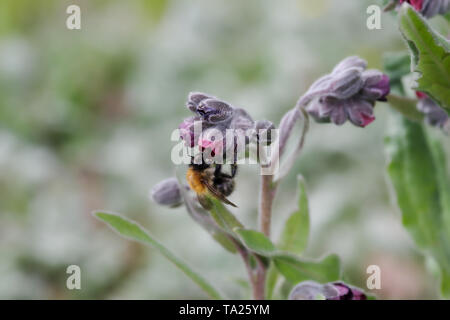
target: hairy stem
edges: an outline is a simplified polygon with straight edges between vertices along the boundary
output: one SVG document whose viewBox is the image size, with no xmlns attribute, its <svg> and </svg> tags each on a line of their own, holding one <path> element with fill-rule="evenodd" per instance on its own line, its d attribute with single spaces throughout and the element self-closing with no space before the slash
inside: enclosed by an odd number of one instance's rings
<svg viewBox="0 0 450 320">
<path fill-rule="evenodd" d="M 256 279 L 253 273 L 252 267 L 251 266 L 249 262 L 249 254 L 247 250 L 240 245 L 237 241 L 232 238 L 230 238 L 234 243 L 238 252 L 243 260 L 244 264 L 246 268 L 251 285 L 253 293 L 253 297 L 257 296 L 256 283 Z"/>
<path fill-rule="evenodd" d="M 260 196 L 259 203 L 260 201 L 259 214 L 259 219 L 260 231 L 270 238 L 270 232 L 272 209 L 272 205 L 275 192 L 275 189 L 272 184 L 273 180 L 273 175 L 261 175 L 261 185 Z"/>
<path fill-rule="evenodd" d="M 249 277 L 252 289 L 252 295 L 255 300 L 263 300 L 265 297 L 265 293 L 264 291 L 265 287 L 265 283 L 266 271 L 264 265 L 258 256 L 254 255 L 257 262 L 257 268 L 253 269 L 249 261 L 250 255 L 249 251 L 240 245 L 237 241 L 232 238 L 230 238 L 234 243 L 236 247 L 238 252 L 243 260 Z"/>
<path fill-rule="evenodd" d="M 275 189 L 273 183 L 273 175 L 261 175 L 261 186 L 259 202 L 259 219 L 260 231 L 270 238 L 271 217 L 272 213 L 272 206 L 273 200 L 275 193 Z M 254 293 L 253 295 L 255 300 L 261 300 L 265 299 L 266 268 L 259 257 L 255 256 L 257 263 L 256 273 L 255 278 Z"/>
<path fill-rule="evenodd" d="M 255 300 L 264 300 L 265 298 L 265 292 L 266 272 L 266 268 L 265 266 L 259 257 L 255 255 L 256 261 L 257 261 L 257 265 L 255 279 L 255 284 L 253 294 Z"/>
</svg>

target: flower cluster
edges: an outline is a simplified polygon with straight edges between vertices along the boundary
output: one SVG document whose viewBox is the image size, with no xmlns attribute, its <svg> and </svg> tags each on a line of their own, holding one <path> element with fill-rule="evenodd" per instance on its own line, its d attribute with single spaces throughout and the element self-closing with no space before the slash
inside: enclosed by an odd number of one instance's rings
<svg viewBox="0 0 450 320">
<path fill-rule="evenodd" d="M 450 11 L 450 0 L 398 0 L 398 6 L 404 3 L 409 3 L 414 9 L 422 14 L 426 18 L 430 18 L 436 15 L 441 14 L 445 14 Z"/>
<path fill-rule="evenodd" d="M 355 125 L 360 127 L 364 127 L 371 123 L 375 118 L 373 114 L 373 108 L 376 101 L 386 101 L 386 97 L 390 91 L 390 82 L 388 76 L 377 70 L 366 70 L 367 62 L 359 57 L 354 56 L 346 58 L 342 61 L 333 69 L 331 73 L 320 78 L 312 84 L 307 93 L 303 96 L 299 102 L 300 105 L 307 105 L 306 110 L 317 122 L 332 122 L 337 125 L 342 125 L 347 119 Z"/>
<path fill-rule="evenodd" d="M 238 144 L 239 137 L 244 137 L 244 147 L 254 138 L 259 142 L 270 144 L 271 138 L 270 131 L 276 127 L 268 120 L 254 121 L 250 115 L 243 109 L 234 107 L 230 104 L 205 93 L 195 92 L 191 92 L 188 97 L 186 107 L 196 115 L 186 118 L 180 125 L 180 138 L 184 141 L 186 146 L 190 148 L 198 146 L 199 150 L 203 152 L 207 150 L 211 152 L 211 155 L 221 154 L 225 157 L 227 153 L 236 153 Z M 227 145 L 227 139 L 231 141 Z"/>
<path fill-rule="evenodd" d="M 365 300 L 368 298 L 361 289 L 348 285 L 342 282 L 332 282 L 324 284 L 320 284 L 314 281 L 303 281 L 294 287 L 289 296 L 289 300 Z"/>
<path fill-rule="evenodd" d="M 416 92 L 416 94 L 419 99 L 419 101 L 417 105 L 417 109 L 425 115 L 425 122 L 430 125 L 436 127 L 443 129 L 450 127 L 450 122 L 448 114 L 437 104 L 429 97 L 425 94 L 421 92 Z"/>
</svg>

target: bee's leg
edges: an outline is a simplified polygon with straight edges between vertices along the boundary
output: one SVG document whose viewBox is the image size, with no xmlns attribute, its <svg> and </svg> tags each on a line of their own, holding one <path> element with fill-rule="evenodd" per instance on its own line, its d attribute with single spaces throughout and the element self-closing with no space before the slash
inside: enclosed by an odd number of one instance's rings
<svg viewBox="0 0 450 320">
<path fill-rule="evenodd" d="M 222 173 L 222 165 L 220 164 L 216 164 L 215 167 L 214 176 L 216 177 L 220 177 L 220 176 Z"/>
<path fill-rule="evenodd" d="M 232 164 L 230 165 L 231 167 L 231 178 L 234 178 L 237 173 L 237 154 L 235 151 L 233 157 L 234 160 Z"/>
<path fill-rule="evenodd" d="M 234 178 L 237 173 L 237 164 L 233 163 L 235 164 L 231 164 L 231 178 Z"/>
</svg>

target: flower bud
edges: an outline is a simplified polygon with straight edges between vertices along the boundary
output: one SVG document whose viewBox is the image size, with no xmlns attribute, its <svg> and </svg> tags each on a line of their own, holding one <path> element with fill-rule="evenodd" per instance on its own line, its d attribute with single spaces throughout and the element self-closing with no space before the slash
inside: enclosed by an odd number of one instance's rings
<svg viewBox="0 0 450 320">
<path fill-rule="evenodd" d="M 344 59 L 339 63 L 338 63 L 332 71 L 333 74 L 335 74 L 343 71 L 350 68 L 357 68 L 361 71 L 365 70 L 367 66 L 367 62 L 359 57 L 357 56 L 351 56 Z"/>
<path fill-rule="evenodd" d="M 328 96 L 331 96 L 341 100 L 350 98 L 360 91 L 363 85 L 363 82 L 360 69 L 358 68 L 350 68 L 335 74 L 335 76 L 330 79 L 331 83 L 331 89 L 328 94 Z"/>
<path fill-rule="evenodd" d="M 448 126 L 450 122 L 448 114 L 443 109 L 424 93 L 419 92 L 415 94 L 419 97 L 422 97 L 417 104 L 417 109 L 425 115 L 425 122 L 430 125 L 436 127 L 443 129 Z"/>
<path fill-rule="evenodd" d="M 342 282 L 335 282 L 331 284 L 336 290 L 337 291 L 337 295 L 332 295 L 326 296 L 327 300 L 365 300 L 368 298 L 367 297 L 361 289 L 354 287 L 348 285 Z"/>
<path fill-rule="evenodd" d="M 303 281 L 294 287 L 289 296 L 288 300 L 366 300 L 367 298 L 363 291 L 355 287 L 349 286 L 342 282 L 327 283 L 322 285 L 314 281 Z"/>
<path fill-rule="evenodd" d="M 289 295 L 288 300 L 322 300 L 326 298 L 324 291 L 324 286 L 314 281 L 303 281 L 294 287 Z"/>
<path fill-rule="evenodd" d="M 386 97 L 390 92 L 390 80 L 388 76 L 377 70 L 368 70 L 362 73 L 362 77 L 364 81 L 364 86 L 361 92 L 361 97 L 371 100 L 386 101 Z"/>
<path fill-rule="evenodd" d="M 277 137 L 275 136 L 271 136 L 275 133 L 271 130 L 274 130 L 275 128 L 274 124 L 270 121 L 266 120 L 259 120 L 254 123 L 254 128 L 256 132 L 256 135 L 258 143 L 262 143 L 264 145 L 270 145 L 272 141 Z"/>
<path fill-rule="evenodd" d="M 217 155 L 223 155 L 223 151 L 226 143 L 225 138 L 223 135 L 222 131 L 216 128 L 211 128 L 204 131 L 200 137 L 198 143 L 200 151 L 204 152 L 207 150 L 209 151 L 211 156 L 214 157 Z"/>
<path fill-rule="evenodd" d="M 254 122 L 252 118 L 245 110 L 240 108 L 236 108 L 235 110 L 234 108 L 233 116 L 231 122 L 229 126 L 230 129 L 246 131 L 254 126 Z"/>
<path fill-rule="evenodd" d="M 282 154 L 289 138 L 296 124 L 301 118 L 301 111 L 297 108 L 293 108 L 284 115 L 280 122 L 279 128 L 279 132 L 280 136 L 279 145 L 280 155 Z"/>
<path fill-rule="evenodd" d="M 197 112 L 197 108 L 200 102 L 206 99 L 210 99 L 215 97 L 208 95 L 204 93 L 198 92 L 190 92 L 188 96 L 188 100 L 186 104 L 186 105 L 188 108 L 190 110 L 195 113 Z"/>
<path fill-rule="evenodd" d="M 208 123 L 213 124 L 219 123 L 221 122 L 225 122 L 232 119 L 233 113 L 233 108 L 228 104 L 222 101 L 214 99 L 206 99 L 201 101 L 198 105 L 196 112 L 202 119 Z"/>
<path fill-rule="evenodd" d="M 364 127 L 366 126 L 375 120 L 375 118 L 373 115 L 373 106 L 368 102 L 364 100 L 349 99 L 346 106 L 346 111 L 348 115 L 349 120 L 355 125 L 360 127 Z"/>
<path fill-rule="evenodd" d="M 422 10 L 423 6 L 423 4 L 424 0 L 400 0 L 399 3 L 401 4 L 405 2 L 406 2 L 412 5 L 414 8 L 415 9 L 420 12 Z"/>
<path fill-rule="evenodd" d="M 180 186 L 176 178 L 169 178 L 160 182 L 154 186 L 151 190 L 150 195 L 152 200 L 158 204 L 171 207 L 176 207 L 182 204 L 183 201 L 180 190 Z"/>
<path fill-rule="evenodd" d="M 179 126 L 180 137 L 185 143 L 186 147 L 194 147 L 203 129 L 210 127 L 205 123 L 198 117 L 193 116 L 185 119 Z"/>
<path fill-rule="evenodd" d="M 306 111 L 318 122 L 331 122 L 337 125 L 341 125 L 348 120 L 357 126 L 364 127 L 371 123 L 375 118 L 373 115 L 373 107 L 376 101 L 385 101 L 390 90 L 389 77 L 381 72 L 376 70 L 365 70 L 367 63 L 363 60 L 357 57 L 349 57 L 340 62 L 329 75 L 324 76 L 315 82 L 304 96 L 299 101 L 306 105 Z"/>
</svg>

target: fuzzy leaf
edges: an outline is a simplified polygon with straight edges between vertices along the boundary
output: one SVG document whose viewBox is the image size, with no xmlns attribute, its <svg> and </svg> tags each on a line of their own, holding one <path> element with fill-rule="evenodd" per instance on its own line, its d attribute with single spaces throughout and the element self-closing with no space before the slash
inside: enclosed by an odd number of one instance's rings
<svg viewBox="0 0 450 320">
<path fill-rule="evenodd" d="M 450 179 L 449 175 L 447 171 L 446 160 L 446 156 L 444 151 L 442 145 L 439 140 L 430 137 L 428 140 L 431 153 L 433 157 L 433 162 L 436 169 L 436 177 L 439 189 L 439 197 L 440 201 L 442 218 L 444 227 L 448 233 L 448 237 L 450 240 Z"/>
<path fill-rule="evenodd" d="M 439 215 L 438 194 L 435 170 L 428 146 L 425 138 L 422 126 L 405 119 L 399 119 L 395 117 L 397 120 L 390 134 L 386 139 L 386 149 L 388 156 L 388 172 L 396 192 L 397 202 L 402 212 L 402 219 L 404 224 L 420 247 L 425 248 L 437 242 L 437 232 L 434 232 L 440 225 Z"/>
<path fill-rule="evenodd" d="M 298 210 L 291 214 L 291 215 L 286 222 L 282 233 L 279 247 L 282 250 L 294 253 L 301 253 L 306 248 L 309 234 L 309 217 L 308 200 L 306 192 L 306 188 L 304 180 L 302 176 L 298 176 Z"/>
<path fill-rule="evenodd" d="M 245 246 L 252 251 L 261 255 L 265 256 L 269 256 L 277 250 L 276 248 L 269 238 L 268 238 L 262 233 L 258 231 L 247 229 L 239 228 L 235 228 L 234 231 L 239 237 Z"/>
<path fill-rule="evenodd" d="M 330 255 L 321 260 L 315 261 L 311 261 L 303 260 L 295 256 L 287 254 L 277 254 L 272 257 L 275 265 L 279 272 L 291 283 L 296 284 L 305 280 L 312 280 L 323 283 L 338 280 L 340 277 L 340 263 L 339 258 L 335 255 Z"/>
<path fill-rule="evenodd" d="M 273 262 L 271 262 L 267 272 L 265 287 L 266 300 L 270 300 L 272 299 L 274 290 L 278 281 L 278 276 L 279 274 Z"/>
<path fill-rule="evenodd" d="M 173 263 L 212 298 L 217 299 L 223 299 L 220 293 L 204 278 L 190 267 L 182 260 L 176 256 L 159 242 L 152 237 L 150 235 L 146 230 L 137 223 L 133 221 L 114 213 L 97 211 L 93 213 L 95 217 L 109 225 L 114 230 L 122 236 L 129 239 L 141 242 L 148 245 L 157 250 Z"/>
<path fill-rule="evenodd" d="M 410 6 L 405 3 L 401 8 L 399 13 L 400 25 L 400 29 L 410 50 L 412 64 L 411 62 L 412 71 L 419 72 L 418 86 L 417 90 L 423 91 L 432 97 L 445 109 L 450 110 L 450 42 L 440 35 L 429 26 L 425 19 Z"/>
<path fill-rule="evenodd" d="M 445 297 L 450 297 L 450 283 L 443 282 L 450 280 L 446 275 L 450 274 L 450 229 L 448 207 L 450 199 L 448 177 L 445 158 L 441 148 L 436 142 L 429 143 L 422 125 L 398 116 L 393 116 L 394 122 L 390 133 L 386 140 L 386 150 L 388 157 L 388 173 L 394 189 L 397 203 L 402 213 L 402 220 L 405 227 L 409 232 L 416 243 L 425 253 L 431 254 L 440 265 L 442 273 L 442 292 Z"/>
</svg>

